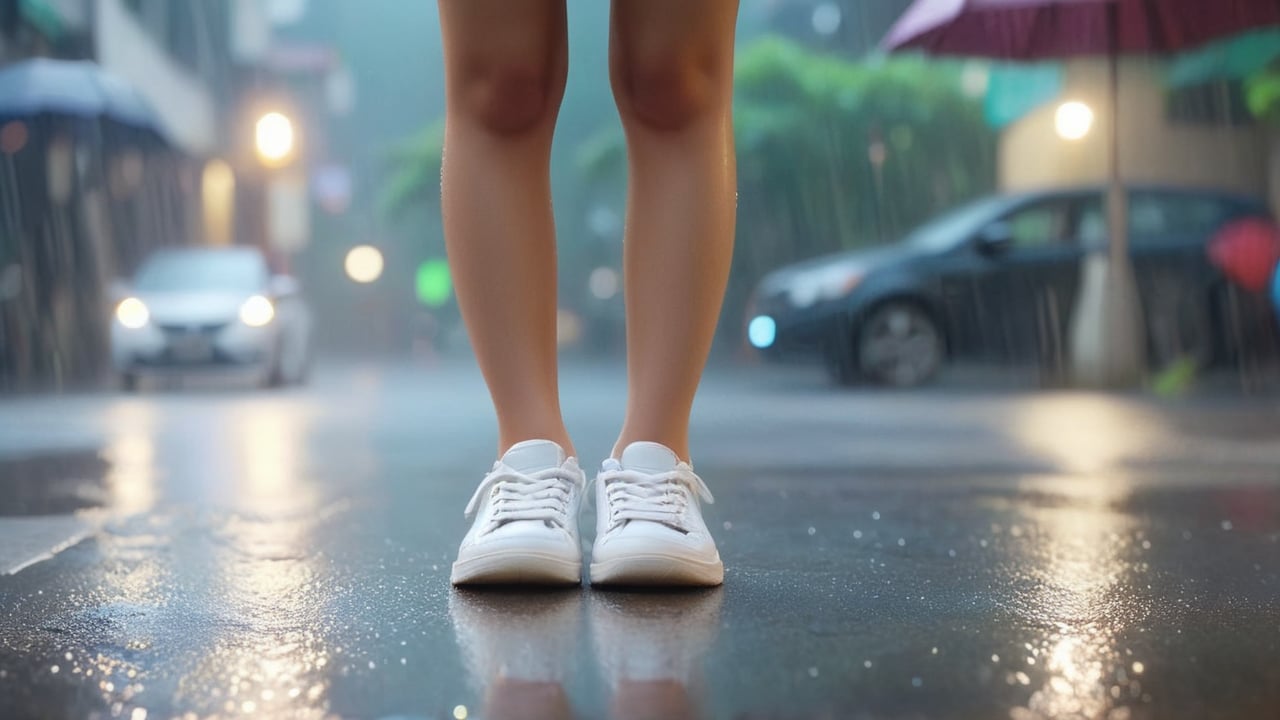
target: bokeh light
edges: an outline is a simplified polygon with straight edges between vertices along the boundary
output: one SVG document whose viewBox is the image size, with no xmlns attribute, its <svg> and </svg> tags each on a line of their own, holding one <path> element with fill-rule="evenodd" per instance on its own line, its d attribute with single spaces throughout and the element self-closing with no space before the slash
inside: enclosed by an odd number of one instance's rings
<svg viewBox="0 0 1280 720">
<path fill-rule="evenodd" d="M 757 316 L 751 320 L 748 326 L 748 339 L 751 345 L 759 349 L 764 349 L 772 346 L 776 338 L 776 322 L 769 316 Z"/>
<path fill-rule="evenodd" d="M 282 113 L 273 111 L 262 115 L 258 120 L 255 127 L 255 146 L 259 155 L 263 162 L 272 165 L 284 164 L 294 152 L 295 135 L 292 121 Z"/>
<path fill-rule="evenodd" d="M 609 300 L 616 296 L 620 288 L 621 281 L 617 271 L 609 267 L 598 267 L 591 272 L 588 283 L 591 294 L 596 298 L 602 300 Z"/>
<path fill-rule="evenodd" d="M 258 295 L 254 295 L 247 299 L 240 309 L 240 318 L 243 323 L 251 327 L 262 327 L 268 324 L 274 319 L 275 313 L 274 307 L 268 298 Z"/>
<path fill-rule="evenodd" d="M 139 329 L 145 326 L 149 321 L 150 316 L 149 311 L 145 304 L 137 298 L 131 297 L 125 299 L 118 305 L 116 315 L 120 324 L 129 329 Z"/>
<path fill-rule="evenodd" d="M 1068 101 L 1059 106 L 1055 115 L 1055 129 L 1060 137 L 1067 140 L 1080 140 L 1088 134 L 1094 122 L 1094 113 L 1088 105 L 1079 101 Z"/>
<path fill-rule="evenodd" d="M 345 271 L 349 278 L 358 283 L 371 283 L 375 281 L 381 276 L 384 266 L 383 254 L 377 248 L 367 245 L 361 245 L 353 248 L 347 253 L 344 264 Z"/>
<path fill-rule="evenodd" d="M 419 302 L 428 307 L 439 307 L 447 303 L 452 296 L 452 285 L 450 273 L 447 261 L 440 259 L 433 259 L 424 262 L 419 266 L 415 280 L 415 292 Z"/>
</svg>

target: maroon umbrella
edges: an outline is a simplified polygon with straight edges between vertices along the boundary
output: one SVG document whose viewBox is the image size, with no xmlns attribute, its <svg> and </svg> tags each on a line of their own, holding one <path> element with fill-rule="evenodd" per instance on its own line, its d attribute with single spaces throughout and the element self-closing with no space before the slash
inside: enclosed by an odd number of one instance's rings
<svg viewBox="0 0 1280 720">
<path fill-rule="evenodd" d="M 1183 51 L 1222 37 L 1260 27 L 1280 25 L 1280 0 L 916 0 L 890 31 L 883 44 L 887 50 L 920 49 L 933 53 L 1017 60 L 1036 60 L 1093 55 L 1110 56 L 1111 113 L 1117 117 L 1119 89 L 1117 55 L 1127 53 L 1161 54 Z M 1075 369 L 1104 383 L 1133 381 L 1140 372 L 1142 324 L 1128 251 L 1126 199 L 1120 182 L 1117 122 L 1112 122 L 1109 154 L 1111 177 L 1108 204 L 1110 247 L 1107 263 L 1086 261 L 1085 287 L 1073 322 L 1093 323 L 1102 328 L 1088 344 L 1077 339 L 1076 345 L 1107 348 L 1099 357 L 1086 362 L 1081 355 L 1076 365 L 1093 365 L 1089 370 Z"/>
<path fill-rule="evenodd" d="M 892 28 L 884 43 L 888 49 L 919 48 L 932 53 L 1026 60 L 1123 53 L 1177 53 L 1222 37 L 1261 27 L 1280 25 L 1280 3 L 1276 0 L 917 0 Z"/>
</svg>

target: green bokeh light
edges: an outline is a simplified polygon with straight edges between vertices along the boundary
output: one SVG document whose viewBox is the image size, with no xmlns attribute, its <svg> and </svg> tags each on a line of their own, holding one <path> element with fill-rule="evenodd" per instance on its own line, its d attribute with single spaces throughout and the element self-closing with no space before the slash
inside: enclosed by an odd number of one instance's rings
<svg viewBox="0 0 1280 720">
<path fill-rule="evenodd" d="M 418 300 L 423 304 L 429 307 L 439 307 L 447 303 L 452 295 L 452 285 L 449 269 L 446 261 L 441 259 L 434 259 L 423 262 L 417 270 L 415 287 Z"/>
</svg>

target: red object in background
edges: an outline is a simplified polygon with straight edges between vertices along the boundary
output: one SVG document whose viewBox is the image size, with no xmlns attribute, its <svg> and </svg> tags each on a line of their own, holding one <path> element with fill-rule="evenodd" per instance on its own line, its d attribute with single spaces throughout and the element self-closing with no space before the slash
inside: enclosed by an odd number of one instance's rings
<svg viewBox="0 0 1280 720">
<path fill-rule="evenodd" d="M 1209 258 L 1229 279 L 1251 292 L 1261 292 L 1267 289 L 1280 261 L 1280 230 L 1274 222 L 1260 218 L 1251 218 L 1233 222 L 1225 226 L 1213 237 L 1208 246 Z"/>
</svg>

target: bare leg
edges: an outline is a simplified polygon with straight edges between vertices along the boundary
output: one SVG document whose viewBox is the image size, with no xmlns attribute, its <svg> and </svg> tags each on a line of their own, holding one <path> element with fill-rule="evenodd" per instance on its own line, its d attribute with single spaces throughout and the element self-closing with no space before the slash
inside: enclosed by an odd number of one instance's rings
<svg viewBox="0 0 1280 720">
<path fill-rule="evenodd" d="M 498 414 L 500 454 L 519 441 L 535 438 L 553 440 L 574 455 L 560 411 L 556 359 L 556 260 L 549 171 L 551 142 L 567 71 L 567 35 L 564 0 L 439 0 L 445 52 L 447 105 L 442 200 L 446 244 L 461 311 Z"/>
<path fill-rule="evenodd" d="M 735 218 L 736 184 L 731 115 L 733 44 L 738 0 L 614 0 L 611 37 L 611 79 L 627 139 L 630 164 L 625 253 L 629 397 L 625 422 L 614 454 L 633 441 L 658 441 L 688 460 L 688 425 L 693 399 L 706 361 L 723 298 L 731 260 Z"/>
</svg>

